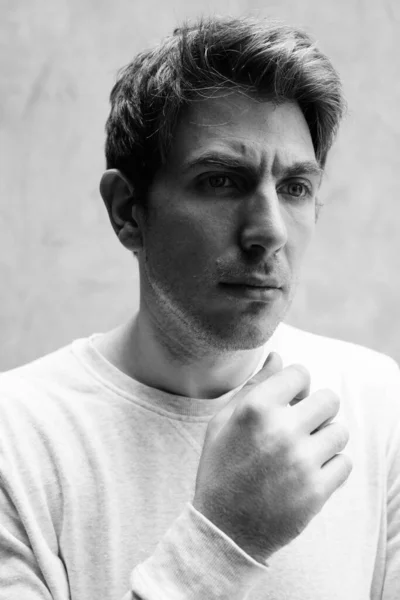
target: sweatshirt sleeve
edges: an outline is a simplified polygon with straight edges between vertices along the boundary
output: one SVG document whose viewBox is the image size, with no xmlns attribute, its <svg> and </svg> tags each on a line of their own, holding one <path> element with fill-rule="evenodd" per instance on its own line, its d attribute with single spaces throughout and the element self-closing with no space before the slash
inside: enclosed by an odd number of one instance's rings
<svg viewBox="0 0 400 600">
<path fill-rule="evenodd" d="M 267 563 L 263 564 L 256 561 L 241 549 L 236 543 L 193 507 L 192 503 L 187 503 L 181 514 L 173 523 L 157 546 L 153 554 L 143 562 L 136 566 L 131 575 L 131 592 L 122 600 L 204 600 L 241 600 L 245 599 L 253 586 L 268 573 Z"/>
<path fill-rule="evenodd" d="M 54 564 L 51 578 L 54 583 L 53 591 L 50 590 L 44 578 L 31 547 L 22 540 L 17 538 L 0 523 L 0 600 L 69 600 L 68 586 L 61 565 Z"/>
</svg>

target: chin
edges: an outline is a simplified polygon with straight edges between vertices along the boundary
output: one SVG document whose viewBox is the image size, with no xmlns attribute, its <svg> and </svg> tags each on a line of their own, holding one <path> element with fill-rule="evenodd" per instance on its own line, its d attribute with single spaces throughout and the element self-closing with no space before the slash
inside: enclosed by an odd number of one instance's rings
<svg viewBox="0 0 400 600">
<path fill-rule="evenodd" d="M 214 334 L 209 341 L 215 350 L 224 351 L 235 351 L 252 350 L 261 347 L 268 341 L 275 331 L 282 319 L 279 319 L 260 324 L 250 323 L 245 323 L 240 327 L 226 327 L 223 331 L 219 330 L 214 332 Z"/>
</svg>

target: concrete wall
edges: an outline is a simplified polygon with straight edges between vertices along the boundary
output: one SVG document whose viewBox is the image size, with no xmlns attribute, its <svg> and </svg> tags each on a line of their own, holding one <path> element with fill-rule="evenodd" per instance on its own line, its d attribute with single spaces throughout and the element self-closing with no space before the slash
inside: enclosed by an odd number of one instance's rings
<svg viewBox="0 0 400 600">
<path fill-rule="evenodd" d="M 108 96 L 117 72 L 137 51 L 170 32 L 180 19 L 200 13 L 265 14 L 307 27 L 332 59 L 342 75 L 350 111 L 330 159 L 323 194 L 326 205 L 321 215 L 316 236 L 304 266 L 303 281 L 286 322 L 319 333 L 360 343 L 386 353 L 400 361 L 400 206 L 398 178 L 400 171 L 400 71 L 398 43 L 400 32 L 400 6 L 397 0 L 301 0 L 215 2 L 172 0 L 2 0 L 0 7 L 0 275 L 0 371 L 16 366 L 68 343 L 72 339 L 108 329 L 125 320 L 138 306 L 138 276 L 135 262 L 114 235 L 97 188 L 103 167 L 104 124 L 108 113 Z"/>
</svg>

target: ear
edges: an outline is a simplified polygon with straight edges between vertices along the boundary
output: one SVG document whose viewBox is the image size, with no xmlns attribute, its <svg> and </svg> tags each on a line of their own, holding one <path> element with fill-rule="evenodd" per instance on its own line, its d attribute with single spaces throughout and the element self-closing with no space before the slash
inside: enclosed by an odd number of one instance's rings
<svg viewBox="0 0 400 600">
<path fill-rule="evenodd" d="M 142 247 L 142 227 L 143 223 L 133 186 L 129 180 L 117 169 L 110 169 L 105 171 L 101 179 L 100 186 L 100 192 L 107 209 L 111 224 L 121 243 L 128 249 L 134 252 L 139 251 Z"/>
</svg>

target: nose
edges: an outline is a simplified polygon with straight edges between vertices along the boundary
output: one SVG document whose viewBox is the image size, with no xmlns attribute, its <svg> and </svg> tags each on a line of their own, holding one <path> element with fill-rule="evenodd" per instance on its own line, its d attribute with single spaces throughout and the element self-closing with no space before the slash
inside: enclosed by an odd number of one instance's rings
<svg viewBox="0 0 400 600">
<path fill-rule="evenodd" d="M 240 237 L 240 243 L 244 250 L 252 252 L 253 251 L 266 252 L 270 255 L 274 254 L 284 247 L 287 242 L 288 237 L 286 225 L 284 219 L 284 210 L 281 205 L 274 185 L 269 185 L 255 191 L 251 198 L 247 198 L 242 214 Z"/>
</svg>

